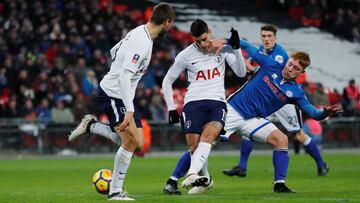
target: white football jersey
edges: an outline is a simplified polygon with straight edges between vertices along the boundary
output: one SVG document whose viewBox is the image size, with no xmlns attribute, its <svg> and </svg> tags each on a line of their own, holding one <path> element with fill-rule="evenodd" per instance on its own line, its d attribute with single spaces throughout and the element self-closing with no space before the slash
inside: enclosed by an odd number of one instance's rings
<svg viewBox="0 0 360 203">
<path fill-rule="evenodd" d="M 116 98 L 121 99 L 123 98 L 121 89 L 119 84 L 121 80 L 121 73 L 123 69 L 129 70 L 132 74 L 130 78 L 131 89 L 123 91 L 131 91 L 131 102 L 135 95 L 136 88 L 139 81 L 146 71 L 149 65 L 151 57 L 152 52 L 153 42 L 147 29 L 145 25 L 141 25 L 130 31 L 127 35 L 110 50 L 112 61 L 111 65 L 110 70 L 104 77 L 101 81 L 100 84 L 101 87 L 108 96 Z"/>
<path fill-rule="evenodd" d="M 191 101 L 200 100 L 209 100 L 226 101 L 224 84 L 225 70 L 225 60 L 239 77 L 244 77 L 246 72 L 245 69 L 245 63 L 240 51 L 235 51 L 229 46 L 224 46 L 220 54 L 206 53 L 202 52 L 195 43 L 193 43 L 178 54 L 172 66 L 165 77 L 164 81 L 170 80 L 172 83 L 184 70 L 187 76 L 187 80 L 189 84 L 185 98 L 185 104 Z M 165 98 L 169 110 L 175 109 L 174 103 L 172 98 L 172 94 L 168 93 L 163 82 L 163 86 Z"/>
</svg>

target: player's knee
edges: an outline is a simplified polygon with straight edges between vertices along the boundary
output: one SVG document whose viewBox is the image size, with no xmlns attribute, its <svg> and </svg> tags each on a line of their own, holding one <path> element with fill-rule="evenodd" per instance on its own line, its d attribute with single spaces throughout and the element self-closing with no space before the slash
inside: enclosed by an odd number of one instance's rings
<svg viewBox="0 0 360 203">
<path fill-rule="evenodd" d="M 122 141 L 122 145 L 121 146 L 125 149 L 129 151 L 135 151 L 136 147 L 138 146 L 138 142 L 135 137 L 135 136 L 130 133 L 126 131 L 124 131 L 120 132 L 115 126 L 115 129 L 116 133 L 120 136 Z"/>
<path fill-rule="evenodd" d="M 278 130 L 274 130 L 269 136 L 267 140 L 268 143 L 273 145 L 274 147 L 279 148 L 287 148 L 288 146 L 288 139 L 286 135 L 282 133 Z"/>
<path fill-rule="evenodd" d="M 294 138 L 296 140 L 300 142 L 301 143 L 303 143 L 307 140 L 308 136 L 302 131 L 298 131 L 300 132 L 297 132 Z"/>
<path fill-rule="evenodd" d="M 137 148 L 138 146 L 141 150 L 144 146 L 144 141 L 143 137 L 142 138 L 138 138 L 136 141 L 137 145 Z"/>
<path fill-rule="evenodd" d="M 190 153 L 193 154 L 197 148 L 198 144 L 195 144 L 187 146 L 189 147 L 189 149 Z"/>
</svg>

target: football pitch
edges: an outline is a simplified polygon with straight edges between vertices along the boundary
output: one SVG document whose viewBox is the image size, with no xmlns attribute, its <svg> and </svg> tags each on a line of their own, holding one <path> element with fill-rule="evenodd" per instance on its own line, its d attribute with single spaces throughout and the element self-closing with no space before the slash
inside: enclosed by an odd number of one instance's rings
<svg viewBox="0 0 360 203">
<path fill-rule="evenodd" d="M 238 156 L 211 156 L 209 162 L 209 169 L 215 181 L 214 188 L 200 195 L 187 195 L 187 191 L 182 189 L 183 195 L 179 196 L 163 196 L 162 189 L 165 183 L 177 161 L 177 157 L 163 157 L 133 158 L 125 183 L 125 187 L 129 194 L 139 202 L 184 202 L 189 203 L 194 202 L 272 202 L 276 203 L 283 202 L 360 202 L 360 154 L 325 154 L 324 156 L 330 167 L 330 174 L 326 177 L 318 177 L 316 173 L 315 164 L 311 158 L 306 155 L 291 155 L 287 185 L 298 192 L 294 194 L 276 194 L 272 192 L 273 170 L 271 155 L 255 155 L 250 157 L 247 178 L 227 177 L 222 174 L 222 169 L 232 167 L 238 160 Z M 93 158 L 80 158 L 52 158 L 9 160 L 0 160 L 0 202 L 107 202 L 106 196 L 98 194 L 93 188 L 91 180 L 94 173 L 101 168 L 112 169 L 113 161 L 111 157 Z"/>
</svg>

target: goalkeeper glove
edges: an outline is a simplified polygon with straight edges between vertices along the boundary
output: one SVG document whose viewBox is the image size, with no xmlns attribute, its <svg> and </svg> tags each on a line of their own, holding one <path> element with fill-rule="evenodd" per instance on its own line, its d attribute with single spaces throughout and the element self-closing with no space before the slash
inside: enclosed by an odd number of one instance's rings
<svg viewBox="0 0 360 203">
<path fill-rule="evenodd" d="M 169 112 L 169 124 L 172 124 L 179 123 L 179 119 L 180 117 L 177 111 L 178 110 L 172 110 L 170 111 Z"/>
<path fill-rule="evenodd" d="M 231 28 L 230 33 L 231 31 L 231 36 L 229 40 L 229 43 L 233 49 L 239 49 L 240 47 L 240 41 L 238 31 L 233 28 Z"/>
</svg>

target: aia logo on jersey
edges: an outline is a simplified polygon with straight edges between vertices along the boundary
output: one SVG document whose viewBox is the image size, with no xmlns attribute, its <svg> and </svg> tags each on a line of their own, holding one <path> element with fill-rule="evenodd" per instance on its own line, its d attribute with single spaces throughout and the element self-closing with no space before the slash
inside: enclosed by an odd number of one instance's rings
<svg viewBox="0 0 360 203">
<path fill-rule="evenodd" d="M 135 54 L 132 59 L 132 63 L 136 64 L 138 61 L 140 57 L 140 55 L 139 54 Z"/>
<path fill-rule="evenodd" d="M 218 76 L 219 78 L 220 76 L 220 72 L 216 66 L 215 68 L 211 70 L 212 69 L 208 69 L 203 71 L 202 70 L 197 72 L 196 80 L 209 80 L 214 78 Z"/>
<path fill-rule="evenodd" d="M 222 62 L 221 61 L 221 56 L 215 56 L 215 61 L 218 63 Z"/>
</svg>

